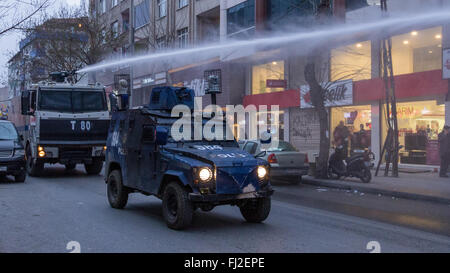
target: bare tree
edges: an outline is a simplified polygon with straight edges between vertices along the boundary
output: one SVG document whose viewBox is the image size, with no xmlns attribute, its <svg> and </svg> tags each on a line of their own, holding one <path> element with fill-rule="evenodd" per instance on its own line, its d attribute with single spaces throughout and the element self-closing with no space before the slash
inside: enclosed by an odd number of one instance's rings
<svg viewBox="0 0 450 273">
<path fill-rule="evenodd" d="M 28 27 L 24 31 L 26 36 L 33 39 L 34 47 L 38 49 L 38 57 L 34 58 L 28 62 L 28 71 L 34 71 L 37 69 L 48 72 L 57 71 L 76 71 L 85 66 L 99 62 L 105 56 L 111 54 L 123 45 L 125 38 L 113 30 L 111 26 L 104 24 L 98 16 L 89 16 L 83 7 L 73 9 L 62 7 L 56 14 L 49 16 L 44 14 L 36 24 Z M 32 80 L 39 80 L 39 76 L 46 77 L 46 75 L 38 75 Z"/>
<path fill-rule="evenodd" d="M 52 0 L 3 0 L 0 4 L 0 36 L 10 31 L 20 29 L 28 22 L 34 17 L 38 15 L 39 12 L 44 10 L 51 4 Z"/>
</svg>

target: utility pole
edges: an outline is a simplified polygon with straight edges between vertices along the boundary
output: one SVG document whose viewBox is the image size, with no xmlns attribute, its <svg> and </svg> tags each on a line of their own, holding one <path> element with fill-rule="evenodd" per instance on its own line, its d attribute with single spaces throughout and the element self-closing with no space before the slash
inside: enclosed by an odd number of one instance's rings
<svg viewBox="0 0 450 273">
<path fill-rule="evenodd" d="M 395 84 L 392 60 L 392 39 L 389 37 L 382 40 L 382 51 L 383 73 L 386 95 L 386 117 L 388 128 L 387 136 L 385 140 L 376 171 L 375 176 L 377 176 L 384 153 L 386 152 L 386 165 L 384 175 L 387 176 L 389 172 L 390 164 L 392 162 L 392 177 L 398 177 L 398 157 L 399 148 L 397 112 L 396 103 Z M 381 10 L 384 16 L 382 17 L 387 17 L 387 4 L 386 0 L 381 0 Z M 390 119 L 392 114 L 392 120 Z"/>
<path fill-rule="evenodd" d="M 134 0 L 130 0 L 130 25 L 129 46 L 129 52 L 131 56 L 134 55 L 135 47 L 135 15 L 134 10 L 135 12 L 134 4 Z M 132 108 L 135 104 L 135 95 L 133 87 L 134 78 L 133 74 L 133 64 L 130 64 L 129 70 L 130 72 L 130 84 L 129 88 L 130 92 L 129 97 L 130 95 L 129 104 Z"/>
</svg>

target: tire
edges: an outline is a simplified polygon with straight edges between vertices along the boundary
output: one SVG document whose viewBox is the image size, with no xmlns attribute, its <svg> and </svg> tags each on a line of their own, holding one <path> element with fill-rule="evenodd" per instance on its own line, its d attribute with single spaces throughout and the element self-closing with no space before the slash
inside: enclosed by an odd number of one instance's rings
<svg viewBox="0 0 450 273">
<path fill-rule="evenodd" d="M 371 181 L 371 177 L 372 178 L 370 169 L 366 166 L 364 166 L 364 168 L 362 172 L 362 177 L 361 175 L 360 180 L 364 183 L 369 183 Z"/>
<path fill-rule="evenodd" d="M 31 149 L 28 145 L 26 155 L 26 170 L 29 176 L 36 177 L 42 175 L 42 174 L 44 167 L 44 163 L 40 162 L 39 162 L 32 157 Z"/>
<path fill-rule="evenodd" d="M 21 183 L 25 182 L 26 178 L 26 171 L 23 171 L 23 172 L 19 174 L 14 176 L 15 180 L 15 182 Z"/>
<path fill-rule="evenodd" d="M 109 203 L 112 208 L 119 209 L 123 209 L 126 205 L 128 200 L 128 196 L 129 192 L 123 184 L 122 181 L 122 176 L 120 171 L 118 170 L 114 170 L 109 174 L 107 184 L 107 194 Z"/>
<path fill-rule="evenodd" d="M 336 174 L 331 167 L 328 170 L 328 178 L 331 179 L 338 180 L 342 177 L 341 176 L 340 174 Z"/>
<path fill-rule="evenodd" d="M 188 191 L 184 189 L 181 185 L 176 182 L 170 182 L 164 189 L 163 193 L 162 204 L 162 213 L 168 227 L 176 230 L 180 230 L 185 228 L 191 224 L 193 215 L 194 207 L 192 203 L 188 198 Z"/>
<path fill-rule="evenodd" d="M 247 222 L 254 223 L 259 223 L 264 221 L 268 216 L 270 212 L 271 206 L 271 201 L 270 197 L 265 197 L 263 198 L 258 198 L 253 200 L 249 200 L 242 206 L 240 206 L 240 210 L 242 215 Z"/>
<path fill-rule="evenodd" d="M 87 174 L 92 175 L 98 175 L 101 171 L 103 167 L 103 161 L 101 160 L 94 159 L 92 163 L 90 164 L 84 164 L 85 170 Z"/>
<path fill-rule="evenodd" d="M 76 168 L 76 164 L 72 163 L 67 163 L 69 164 L 65 164 L 66 171 L 71 171 L 75 169 Z"/>
</svg>

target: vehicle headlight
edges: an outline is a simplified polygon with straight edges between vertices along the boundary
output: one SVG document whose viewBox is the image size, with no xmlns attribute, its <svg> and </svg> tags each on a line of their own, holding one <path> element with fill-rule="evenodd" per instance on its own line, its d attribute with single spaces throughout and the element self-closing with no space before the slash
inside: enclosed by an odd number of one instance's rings
<svg viewBox="0 0 450 273">
<path fill-rule="evenodd" d="M 204 168 L 200 168 L 198 174 L 199 178 L 201 181 L 202 182 L 207 182 L 212 179 L 212 175 L 213 177 L 211 169 L 207 167 L 202 167 Z"/>
<path fill-rule="evenodd" d="M 25 154 L 25 153 L 24 149 L 16 149 L 14 153 L 15 156 L 24 156 Z"/>
<path fill-rule="evenodd" d="M 267 169 L 263 166 L 258 166 L 257 170 L 257 174 L 259 179 L 264 179 L 267 175 Z"/>
</svg>

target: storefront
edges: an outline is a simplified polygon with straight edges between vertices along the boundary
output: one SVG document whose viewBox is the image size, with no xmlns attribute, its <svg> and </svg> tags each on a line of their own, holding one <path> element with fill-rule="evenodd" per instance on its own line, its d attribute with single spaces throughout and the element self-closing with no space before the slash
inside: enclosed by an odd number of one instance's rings
<svg viewBox="0 0 450 273">
<path fill-rule="evenodd" d="M 330 128 L 331 134 L 330 140 L 332 145 L 339 143 L 340 139 L 338 139 L 344 135 L 339 132 L 344 132 L 348 133 L 348 154 L 352 154 L 352 152 L 360 150 L 371 149 L 372 128 L 371 105 L 362 105 L 360 106 L 355 106 L 335 107 L 331 108 Z"/>
<path fill-rule="evenodd" d="M 440 162 L 438 146 L 438 135 L 442 130 L 445 123 L 445 104 L 436 100 L 423 100 L 419 101 L 401 102 L 397 103 L 397 119 L 399 131 L 399 144 L 403 147 L 399 153 L 399 163 L 404 164 L 433 165 L 439 165 Z M 386 136 L 388 128 L 386 118 L 384 118 L 382 124 L 382 132 L 383 140 Z M 386 117 L 386 112 L 385 105 L 383 105 L 383 118 Z M 392 114 L 389 115 L 392 119 Z"/>
</svg>

